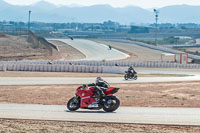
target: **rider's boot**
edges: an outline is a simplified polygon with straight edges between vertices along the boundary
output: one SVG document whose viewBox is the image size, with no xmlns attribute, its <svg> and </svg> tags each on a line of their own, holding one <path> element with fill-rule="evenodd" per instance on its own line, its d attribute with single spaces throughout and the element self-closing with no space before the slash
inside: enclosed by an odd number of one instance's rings
<svg viewBox="0 0 200 133">
<path fill-rule="evenodd" d="M 108 97 L 104 94 L 102 94 L 100 100 L 100 101 L 105 102 L 106 102 L 107 98 Z"/>
</svg>

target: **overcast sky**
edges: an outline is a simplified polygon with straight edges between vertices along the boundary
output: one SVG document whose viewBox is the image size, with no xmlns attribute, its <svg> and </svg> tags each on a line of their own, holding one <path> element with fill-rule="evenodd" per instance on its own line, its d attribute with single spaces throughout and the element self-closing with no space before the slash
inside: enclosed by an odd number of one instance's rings
<svg viewBox="0 0 200 133">
<path fill-rule="evenodd" d="M 200 0 L 45 0 L 45 1 L 58 5 L 86 5 L 86 6 L 98 4 L 108 4 L 114 7 L 121 7 L 135 5 L 133 6 L 138 6 L 144 8 L 158 8 L 170 5 L 178 5 L 182 4 L 195 5 L 200 5 Z M 25 5 L 31 4 L 42 0 L 3 0 L 12 4 Z"/>
</svg>

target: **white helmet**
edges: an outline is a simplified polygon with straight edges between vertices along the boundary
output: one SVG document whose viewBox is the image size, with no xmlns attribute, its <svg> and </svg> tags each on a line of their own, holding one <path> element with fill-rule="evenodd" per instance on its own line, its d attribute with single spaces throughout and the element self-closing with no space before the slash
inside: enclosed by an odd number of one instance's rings
<svg viewBox="0 0 200 133">
<path fill-rule="evenodd" d="M 96 79 L 96 83 L 100 83 L 98 82 L 102 81 L 104 80 L 100 77 L 97 77 Z"/>
</svg>

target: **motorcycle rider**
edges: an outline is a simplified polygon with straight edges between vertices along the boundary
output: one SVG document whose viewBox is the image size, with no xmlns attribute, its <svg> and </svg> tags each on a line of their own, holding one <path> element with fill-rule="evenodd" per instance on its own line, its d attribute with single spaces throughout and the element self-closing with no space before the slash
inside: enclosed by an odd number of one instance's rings
<svg viewBox="0 0 200 133">
<path fill-rule="evenodd" d="M 95 83 L 90 84 L 86 85 L 84 83 L 83 88 L 84 88 L 88 86 L 94 86 L 95 91 L 100 95 L 100 98 L 105 98 L 106 96 L 104 92 L 106 90 L 110 87 L 110 85 L 100 77 L 97 77 Z"/>
<path fill-rule="evenodd" d="M 132 65 L 128 68 L 128 72 L 132 78 L 134 75 L 135 73 L 136 75 L 136 72 L 133 67 L 133 65 Z"/>
</svg>

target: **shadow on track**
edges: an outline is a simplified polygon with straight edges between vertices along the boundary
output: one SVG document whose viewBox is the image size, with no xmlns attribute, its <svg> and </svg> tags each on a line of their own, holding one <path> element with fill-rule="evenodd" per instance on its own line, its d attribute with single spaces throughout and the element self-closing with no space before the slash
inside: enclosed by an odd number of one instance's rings
<svg viewBox="0 0 200 133">
<path fill-rule="evenodd" d="M 112 112 L 98 111 L 91 111 L 93 110 L 89 111 L 73 111 L 65 110 L 66 112 L 75 113 L 115 113 L 117 112 Z"/>
</svg>

